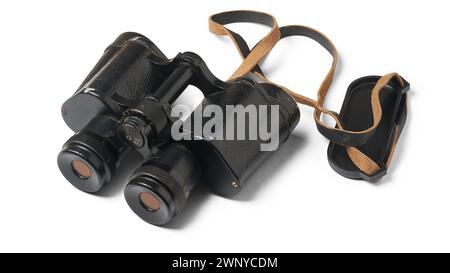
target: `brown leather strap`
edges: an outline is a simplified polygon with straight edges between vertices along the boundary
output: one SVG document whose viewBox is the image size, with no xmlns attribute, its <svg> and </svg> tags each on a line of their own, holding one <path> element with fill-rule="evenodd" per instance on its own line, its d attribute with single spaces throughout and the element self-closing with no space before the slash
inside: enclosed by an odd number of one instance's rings
<svg viewBox="0 0 450 273">
<path fill-rule="evenodd" d="M 338 59 L 338 53 L 333 43 L 322 33 L 314 29 L 305 26 L 295 25 L 278 28 L 276 20 L 273 16 L 264 13 L 253 11 L 232 11 L 216 14 L 210 17 L 209 21 L 210 31 L 218 35 L 227 35 L 233 41 L 241 56 L 243 61 L 239 67 L 232 75 L 230 79 L 242 77 L 249 73 L 253 73 L 265 82 L 273 84 L 281 88 L 292 96 L 296 102 L 315 108 L 314 117 L 318 130 L 331 141 L 347 147 L 347 152 L 352 161 L 360 170 L 369 175 L 373 174 L 380 170 L 378 164 L 355 147 L 363 144 L 374 132 L 381 120 L 382 114 L 381 104 L 379 98 L 380 91 L 392 81 L 397 81 L 400 86 L 404 85 L 402 78 L 396 73 L 388 74 L 380 78 L 372 91 L 371 100 L 373 119 L 373 123 L 369 128 L 359 131 L 346 130 L 343 126 L 337 114 L 323 107 L 324 101 L 332 82 Z M 310 38 L 317 42 L 329 52 L 333 58 L 331 66 L 318 91 L 316 100 L 309 98 L 271 81 L 264 75 L 258 64 L 263 57 L 267 55 L 279 40 L 290 36 L 302 36 Z M 267 25 L 272 27 L 271 31 L 265 37 L 260 40 L 251 51 L 244 39 L 238 34 L 224 27 L 225 24 L 236 22 L 250 22 Z M 322 122 L 321 117 L 322 113 L 330 116 L 336 121 L 336 127 L 332 127 Z M 395 148 L 393 144 L 391 152 Z"/>
<path fill-rule="evenodd" d="M 280 33 L 276 19 L 271 15 L 265 13 L 253 11 L 240 10 L 236 11 L 232 11 L 220 13 L 210 16 L 209 21 L 209 31 L 217 35 L 226 35 L 232 40 L 239 52 L 242 58 L 245 59 L 229 79 L 236 78 L 243 74 L 247 74 L 248 67 L 255 68 L 262 76 L 263 74 L 258 65 L 261 59 L 269 53 L 280 38 Z M 263 38 L 259 42 L 251 51 L 243 38 L 238 34 L 228 29 L 224 25 L 232 23 L 239 23 L 237 22 L 259 23 L 271 27 L 270 32 Z"/>
</svg>

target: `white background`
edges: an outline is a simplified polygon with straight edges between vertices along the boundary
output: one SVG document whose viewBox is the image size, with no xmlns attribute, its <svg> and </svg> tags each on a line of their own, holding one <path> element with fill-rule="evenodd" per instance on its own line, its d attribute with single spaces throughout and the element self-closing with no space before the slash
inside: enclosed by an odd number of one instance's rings
<svg viewBox="0 0 450 273">
<path fill-rule="evenodd" d="M 449 131 L 445 113 L 450 106 L 450 92 L 448 88 L 450 35 L 448 30 L 450 9 L 446 1 L 371 1 L 195 1 L 20 1 L 0 1 L 0 61 L 1 113 L 0 247 L 0 251 L 95 251 L 189 252 L 200 251 L 233 252 L 238 251 L 275 252 L 450 251 L 450 227 Z M 124 184 L 112 185 L 100 196 L 80 192 L 64 179 L 57 168 L 56 157 L 62 145 L 72 134 L 60 116 L 60 106 L 72 94 L 100 57 L 103 51 L 120 33 L 132 30 L 146 35 L 169 57 L 181 51 L 193 51 L 201 55 L 214 73 L 225 80 L 240 63 L 240 58 L 229 39 L 216 37 L 207 31 L 207 18 L 211 14 L 232 9 L 255 9 L 272 13 L 277 17 L 280 25 L 303 24 L 322 30 L 336 44 L 341 57 L 337 75 L 327 102 L 329 107 L 338 111 L 349 83 L 360 76 L 397 71 L 411 83 L 408 120 L 388 175 L 376 184 L 344 179 L 329 167 L 326 155 L 328 141 L 316 131 L 310 109 L 301 106 L 302 118 L 291 139 L 258 170 L 246 187 L 236 198 L 227 199 L 213 195 L 203 188 L 196 190 L 186 209 L 166 228 L 152 226 L 140 220 L 126 205 L 122 191 Z M 273 80 L 313 97 L 331 62 L 329 55 L 317 45 L 303 38 L 292 38 L 281 41 L 262 67 Z M 230 26 L 243 33 L 253 45 L 268 30 L 263 27 L 245 24 Z M 190 95 L 181 99 L 195 104 L 200 99 L 199 92 L 191 89 Z"/>
</svg>

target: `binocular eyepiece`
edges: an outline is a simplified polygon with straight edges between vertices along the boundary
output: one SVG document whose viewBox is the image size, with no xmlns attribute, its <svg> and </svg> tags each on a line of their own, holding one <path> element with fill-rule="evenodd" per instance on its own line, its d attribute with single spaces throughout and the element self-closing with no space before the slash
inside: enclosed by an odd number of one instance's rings
<svg viewBox="0 0 450 273">
<path fill-rule="evenodd" d="M 69 139 L 64 145 L 58 157 L 58 164 L 62 173 L 74 186 L 83 191 L 90 192 L 98 192 L 104 185 L 109 182 L 117 169 L 119 160 L 125 149 L 125 146 L 121 145 L 117 139 L 114 131 L 114 127 L 118 120 L 113 117 L 108 115 L 102 115 L 96 117 L 81 130 Z"/>
<path fill-rule="evenodd" d="M 190 192 L 199 181 L 201 174 L 201 170 L 198 160 L 192 152 L 184 146 L 179 144 L 169 144 L 167 147 L 163 148 L 155 158 L 152 158 L 135 171 L 125 189 L 125 198 L 128 204 L 134 212 L 144 220 L 155 225 L 162 225 L 168 223 L 184 206 L 188 197 Z"/>
<path fill-rule="evenodd" d="M 127 152 L 135 150 L 146 160 L 131 176 L 125 188 L 125 199 L 133 211 L 144 220 L 155 225 L 165 225 L 182 210 L 192 189 L 199 183 L 204 183 L 219 195 L 230 196 L 239 192 L 250 175 L 279 144 L 285 142 L 299 121 L 300 113 L 294 100 L 276 85 L 257 83 L 245 78 L 223 82 L 213 75 L 199 56 L 190 52 L 179 54 L 174 59 L 168 59 L 148 38 L 136 33 L 123 33 L 108 47 L 99 61 L 72 97 L 62 105 L 62 114 L 65 122 L 75 133 L 64 145 L 58 156 L 58 165 L 65 178 L 81 191 L 96 193 L 116 176 Z M 187 120 L 182 121 L 178 115 L 173 115 L 173 102 L 181 95 L 188 85 L 194 85 L 202 91 L 204 99 Z M 254 132 L 260 132 L 271 127 L 278 144 L 274 149 L 261 149 L 268 141 L 267 136 L 254 136 Z M 221 126 L 216 120 L 220 120 L 228 126 Z M 208 134 L 206 128 L 212 129 Z M 229 128 L 232 123 L 236 125 Z"/>
</svg>

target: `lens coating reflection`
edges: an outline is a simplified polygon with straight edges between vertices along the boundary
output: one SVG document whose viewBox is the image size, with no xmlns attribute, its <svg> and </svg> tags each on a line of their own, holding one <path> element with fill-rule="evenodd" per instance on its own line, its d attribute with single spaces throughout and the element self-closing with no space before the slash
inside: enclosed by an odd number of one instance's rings
<svg viewBox="0 0 450 273">
<path fill-rule="evenodd" d="M 148 192 L 142 192 L 139 194 L 139 198 L 141 203 L 145 208 L 151 212 L 155 212 L 159 210 L 160 208 L 160 203 L 158 199 L 152 194 Z"/>
<path fill-rule="evenodd" d="M 79 160 L 74 160 L 71 165 L 74 172 L 79 178 L 84 179 L 88 179 L 92 176 L 92 172 L 89 166 L 83 162 Z"/>
</svg>

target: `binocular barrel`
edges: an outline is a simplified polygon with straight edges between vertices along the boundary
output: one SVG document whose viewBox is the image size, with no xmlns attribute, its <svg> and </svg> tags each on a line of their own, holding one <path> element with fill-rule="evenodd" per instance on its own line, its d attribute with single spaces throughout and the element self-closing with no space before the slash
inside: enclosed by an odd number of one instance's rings
<svg viewBox="0 0 450 273">
<path fill-rule="evenodd" d="M 58 165 L 63 174 L 74 186 L 83 191 L 90 192 L 95 192 L 99 190 L 110 181 L 120 163 L 121 158 L 128 148 L 117 136 L 117 127 L 122 117 L 122 112 L 134 102 L 151 94 L 165 81 L 167 76 L 158 69 L 154 63 L 148 61 L 148 56 L 152 55 L 164 61 L 168 61 L 162 52 L 147 38 L 139 34 L 129 32 L 121 35 L 107 48 L 101 58 L 72 97 L 65 102 L 62 107 L 62 114 L 66 123 L 76 134 L 66 142 L 58 157 Z M 79 174 L 81 173 L 90 174 L 89 176 Z"/>
<path fill-rule="evenodd" d="M 155 225 L 165 225 L 182 210 L 192 189 L 199 183 L 206 183 L 214 192 L 228 197 L 239 192 L 251 174 L 273 150 L 286 141 L 299 121 L 300 113 L 294 100 L 285 92 L 275 85 L 257 83 L 245 78 L 224 82 L 214 76 L 200 57 L 192 52 L 183 53 L 170 60 L 147 38 L 137 33 L 124 33 L 117 38 L 112 45 L 108 47 L 100 60 L 73 96 L 63 104 L 62 111 L 64 120 L 75 133 L 64 145 L 58 157 L 58 165 L 63 175 L 78 189 L 88 192 L 97 192 L 113 178 L 126 152 L 132 149 L 139 152 L 146 161 L 132 175 L 125 189 L 125 199 L 133 211 L 144 220 Z M 202 102 L 185 122 L 171 115 L 171 105 L 189 85 L 196 85 L 205 96 Z M 229 128 L 225 126 L 215 126 L 213 135 L 205 135 L 203 130 L 196 130 L 196 115 L 200 114 L 200 126 L 207 126 L 214 117 L 203 114 L 203 110 L 211 106 L 223 113 L 223 125 L 242 120 L 242 124 Z M 276 147 L 268 150 L 261 149 L 268 139 L 260 136 L 253 138 L 236 138 L 243 126 L 245 137 L 270 127 L 276 140 Z M 181 124 L 180 129 L 187 138 L 175 140 L 171 135 L 174 124 Z M 244 108 L 244 116 L 239 117 L 241 113 L 228 111 L 230 106 Z M 253 110 L 258 119 L 246 118 L 247 111 Z"/>
<path fill-rule="evenodd" d="M 120 157 L 126 148 L 120 144 L 116 137 L 114 130 L 117 120 L 115 117 L 107 115 L 101 115 L 96 117 L 82 130 L 70 138 L 64 145 L 58 156 L 58 163 L 60 170 L 67 180 L 80 190 L 87 192 L 96 192 L 101 189 L 103 185 L 109 182 L 117 168 Z"/>
<path fill-rule="evenodd" d="M 201 175 L 201 171 L 199 163 L 196 157 L 191 151 L 181 144 L 172 143 L 163 148 L 156 157 L 150 159 L 139 168 L 134 173 L 125 189 L 125 198 L 128 204 L 134 212 L 144 220 L 155 225 L 162 225 L 167 223 L 184 207 L 190 192 L 199 181 Z"/>
</svg>

